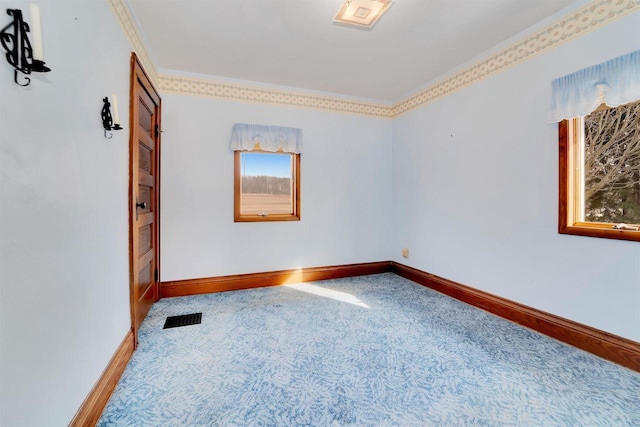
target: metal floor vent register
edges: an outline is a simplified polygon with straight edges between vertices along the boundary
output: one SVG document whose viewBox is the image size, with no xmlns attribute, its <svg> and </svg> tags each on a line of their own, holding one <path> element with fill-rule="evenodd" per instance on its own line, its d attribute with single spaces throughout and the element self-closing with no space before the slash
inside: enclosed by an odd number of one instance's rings
<svg viewBox="0 0 640 427">
<path fill-rule="evenodd" d="M 163 329 L 179 327 L 198 324 L 201 324 L 202 313 L 194 313 L 190 314 L 175 316 L 169 316 L 166 320 Z"/>
</svg>

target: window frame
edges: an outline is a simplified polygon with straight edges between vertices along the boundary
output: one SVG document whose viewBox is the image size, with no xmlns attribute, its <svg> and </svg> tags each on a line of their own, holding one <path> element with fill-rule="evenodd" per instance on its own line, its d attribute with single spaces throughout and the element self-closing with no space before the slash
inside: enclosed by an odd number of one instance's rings
<svg viewBox="0 0 640 427">
<path fill-rule="evenodd" d="M 300 153 L 290 153 L 279 150 L 276 152 L 267 151 L 257 148 L 251 151 L 245 150 L 234 151 L 234 222 L 263 222 L 286 221 L 300 221 L 301 217 L 300 212 Z M 292 156 L 292 177 L 293 181 L 292 190 L 292 202 L 293 212 L 290 214 L 270 214 L 266 216 L 255 214 L 242 214 L 241 211 L 241 153 L 256 153 L 279 154 L 284 154 Z"/>
<path fill-rule="evenodd" d="M 574 118 L 559 122 L 559 212 L 558 233 L 563 234 L 631 241 L 640 241 L 640 231 L 633 230 L 615 229 L 613 223 L 602 223 L 579 221 L 582 201 L 580 187 L 582 169 L 579 165 L 584 164 L 583 156 L 584 152 L 581 142 L 581 127 L 583 123 L 583 118 Z"/>
</svg>

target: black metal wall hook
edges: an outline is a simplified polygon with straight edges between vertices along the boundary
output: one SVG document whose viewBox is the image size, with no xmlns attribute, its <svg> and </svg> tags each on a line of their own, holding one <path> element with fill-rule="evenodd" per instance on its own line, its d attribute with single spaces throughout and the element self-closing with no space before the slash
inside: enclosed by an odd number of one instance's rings
<svg viewBox="0 0 640 427">
<path fill-rule="evenodd" d="M 7 9 L 7 14 L 13 17 L 13 21 L 3 28 L 0 32 L 0 42 L 5 50 L 7 60 L 14 68 L 14 79 L 15 83 L 21 86 L 28 86 L 31 81 L 30 77 L 25 77 L 33 72 L 48 72 L 52 70 L 45 65 L 44 61 L 33 59 L 33 50 L 27 34 L 30 30 L 29 24 L 24 22 L 21 9 Z M 18 79 L 18 73 L 23 74 L 25 83 L 20 83 Z"/>
</svg>

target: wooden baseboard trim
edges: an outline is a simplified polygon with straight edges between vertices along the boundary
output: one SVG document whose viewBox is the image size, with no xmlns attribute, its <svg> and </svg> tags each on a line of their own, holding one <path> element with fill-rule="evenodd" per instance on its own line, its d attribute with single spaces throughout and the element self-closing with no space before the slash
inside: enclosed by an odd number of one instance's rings
<svg viewBox="0 0 640 427">
<path fill-rule="evenodd" d="M 286 270 L 258 273 L 244 274 L 185 280 L 162 282 L 160 286 L 160 297 L 163 298 L 201 294 L 280 285 L 287 284 L 339 278 L 381 273 L 391 271 L 391 261 L 308 268 L 292 270 Z"/>
<path fill-rule="evenodd" d="M 640 343 L 621 337 L 542 311 L 490 294 L 396 262 L 392 262 L 392 272 L 427 287 L 531 329 L 636 371 L 640 372 Z"/>
<path fill-rule="evenodd" d="M 640 372 L 640 343 L 621 337 L 500 297 L 449 280 L 396 262 L 385 261 L 380 262 L 287 270 L 165 282 L 160 283 L 160 294 L 161 298 L 202 294 L 313 281 L 382 273 L 390 271 L 415 282 L 521 325 L 636 371 Z"/>
<path fill-rule="evenodd" d="M 112 358 L 95 385 L 86 398 L 69 424 L 70 427 L 78 427 L 95 426 L 99 419 L 114 389 L 123 373 L 130 358 L 134 350 L 134 339 L 132 331 L 130 330 L 114 354 Z"/>
</svg>

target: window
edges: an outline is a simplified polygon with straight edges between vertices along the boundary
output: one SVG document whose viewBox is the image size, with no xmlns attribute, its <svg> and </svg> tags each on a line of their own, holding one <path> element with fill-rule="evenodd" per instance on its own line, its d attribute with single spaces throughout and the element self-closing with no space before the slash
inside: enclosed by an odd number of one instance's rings
<svg viewBox="0 0 640 427">
<path fill-rule="evenodd" d="M 559 127 L 560 151 L 559 233 L 627 240 L 640 241 L 640 101 L 613 108 L 603 105 L 585 117 L 562 120 Z"/>
<path fill-rule="evenodd" d="M 258 150 L 251 151 L 235 151 L 235 188 L 234 217 L 236 222 L 269 221 L 295 221 L 300 220 L 300 154 L 280 152 L 270 152 Z"/>
<path fill-rule="evenodd" d="M 230 148 L 234 153 L 234 221 L 239 222 L 282 221 L 300 221 L 300 155 L 302 147 L 302 129 L 269 125 L 237 123 L 233 126 L 230 142 Z"/>
</svg>

